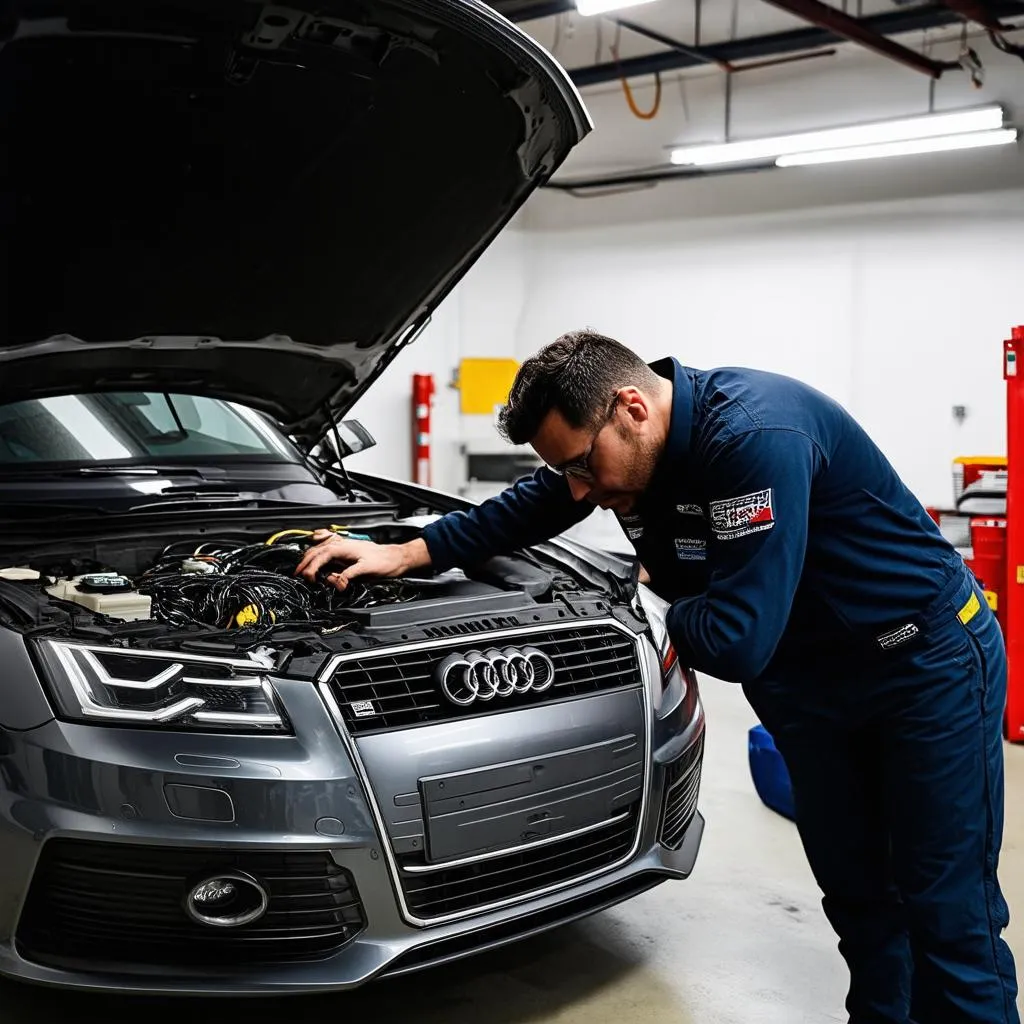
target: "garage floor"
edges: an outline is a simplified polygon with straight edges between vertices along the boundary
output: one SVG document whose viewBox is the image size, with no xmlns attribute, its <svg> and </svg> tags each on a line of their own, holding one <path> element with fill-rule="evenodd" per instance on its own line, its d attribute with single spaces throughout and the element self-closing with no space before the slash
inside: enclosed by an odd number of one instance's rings
<svg viewBox="0 0 1024 1024">
<path fill-rule="evenodd" d="M 703 687 L 709 720 L 707 766 L 701 804 L 709 825 L 695 875 L 687 882 L 669 883 L 617 909 L 528 943 L 370 992 L 304 999 L 298 1002 L 256 1001 L 245 1008 L 248 1022 L 276 1022 L 289 1013 L 329 1018 L 341 1013 L 348 1024 L 416 1019 L 417 1024 L 471 1024 L 483 1015 L 493 1024 L 617 1024 L 626 1019 L 652 1024 L 810 1024 L 844 1020 L 845 974 L 792 825 L 764 808 L 753 793 L 746 767 L 746 730 L 754 719 L 738 688 L 707 680 Z M 0 983 L 0 1024 L 100 1015 L 110 1019 L 144 1018 L 149 1024 L 177 1024 L 184 1016 L 194 1024 L 223 1021 L 226 1008 L 223 1001 L 158 1002 L 71 996 Z M 1007 830 L 1002 874 L 1011 906 L 1018 916 L 1008 936 L 1020 963 L 1024 960 L 1024 764 L 1024 747 L 1008 748 L 1009 805 L 1018 809 Z"/>
</svg>

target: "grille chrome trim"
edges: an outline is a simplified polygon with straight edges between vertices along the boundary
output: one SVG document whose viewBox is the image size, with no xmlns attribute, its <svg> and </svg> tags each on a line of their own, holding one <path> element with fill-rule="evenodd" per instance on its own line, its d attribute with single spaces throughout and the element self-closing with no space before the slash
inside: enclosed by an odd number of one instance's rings
<svg viewBox="0 0 1024 1024">
<path fill-rule="evenodd" d="M 499 654 L 508 637 L 500 627 L 467 637 L 438 638 L 441 642 L 398 644 L 333 658 L 329 681 L 349 733 L 360 741 L 366 735 L 400 732 L 410 728 L 458 721 L 517 708 L 572 700 L 602 692 L 637 689 L 643 684 L 636 662 L 634 638 L 593 620 L 574 626 L 566 623 L 529 625 L 524 642 L 550 658 L 556 675 L 541 691 L 509 692 L 503 696 L 494 688 L 476 700 L 452 701 L 437 675 L 453 657 L 478 662 L 488 654 Z"/>
<path fill-rule="evenodd" d="M 433 874 L 409 876 L 403 882 L 406 898 L 412 910 L 420 917 L 432 920 L 460 912 L 469 912 L 513 898 L 530 895 L 531 891 L 553 888 L 560 884 L 571 885 L 578 878 L 597 873 L 623 858 L 634 842 L 638 826 L 639 797 L 632 803 L 626 820 L 579 838 L 526 852 L 513 852 L 504 858 Z M 526 905 L 534 908 L 541 900 Z M 512 908 L 511 912 L 522 912 L 520 908 Z M 595 880 L 606 881 L 608 875 Z"/>
<path fill-rule="evenodd" d="M 644 765 L 642 793 L 633 843 L 625 856 L 610 864 L 572 879 L 485 906 L 438 917 L 421 918 L 410 910 L 401 881 L 401 874 L 385 821 L 355 739 L 348 731 L 340 708 L 331 690 L 330 681 L 338 667 L 345 662 L 367 657 L 366 650 L 337 655 L 330 660 L 317 679 L 318 686 L 359 779 L 379 837 L 399 908 L 404 920 L 415 927 L 430 927 L 475 917 L 540 898 L 555 892 L 584 883 L 620 868 L 637 856 L 649 812 L 653 752 L 651 680 L 653 651 L 643 636 L 635 634 L 613 617 L 588 620 L 536 625 L 508 630 L 497 630 L 467 635 L 475 644 L 493 640 L 509 640 L 543 631 L 551 632 L 600 626 L 615 629 L 633 643 L 642 682 L 644 730 Z M 372 651 L 374 655 L 389 656 L 413 650 L 427 650 L 452 646 L 452 638 L 447 637 L 434 641 L 389 646 Z M 516 713 L 511 707 L 506 713 Z"/>
<path fill-rule="evenodd" d="M 468 952 L 483 953 L 536 936 L 616 905 L 626 899 L 636 896 L 668 881 L 669 875 L 648 871 L 629 876 L 589 894 L 573 896 L 553 906 L 447 938 L 437 939 L 416 945 L 391 962 L 379 977 L 387 979 L 405 976 L 421 970 L 458 960 Z"/>
<path fill-rule="evenodd" d="M 627 819 L 630 815 L 628 811 L 601 822 L 566 833 L 500 850 L 465 858 L 421 866 L 422 865 L 401 866 L 400 871 L 404 874 L 426 874 L 500 858 L 580 837 L 616 824 Z"/>
</svg>

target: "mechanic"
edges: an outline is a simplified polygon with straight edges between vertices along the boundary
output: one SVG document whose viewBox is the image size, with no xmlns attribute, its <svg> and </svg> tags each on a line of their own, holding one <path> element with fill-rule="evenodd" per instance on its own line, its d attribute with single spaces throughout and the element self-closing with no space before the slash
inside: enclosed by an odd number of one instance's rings
<svg viewBox="0 0 1024 1024">
<path fill-rule="evenodd" d="M 783 755 L 791 774 L 801 839 L 851 975 L 847 1006 L 851 1022 L 1019 1024 L 1013 955 L 1001 936 L 1010 916 L 996 877 L 1004 808 L 1002 723 L 1006 693 L 1006 664 L 1001 632 L 972 574 L 861 427 L 834 401 L 794 379 L 747 369 L 694 370 L 670 358 L 649 365 L 615 340 L 587 331 L 565 335 L 522 364 L 500 418 L 501 433 L 514 444 L 530 443 L 546 466 L 478 507 L 445 515 L 407 545 L 378 545 L 321 534 L 296 571 L 311 579 L 335 562 L 348 565 L 328 578 L 341 589 L 358 576 L 397 576 L 419 568 L 465 567 L 555 536 L 584 519 L 595 506 L 613 510 L 647 571 L 654 591 L 670 602 L 669 633 L 682 662 L 720 679 L 738 682 Z"/>
</svg>

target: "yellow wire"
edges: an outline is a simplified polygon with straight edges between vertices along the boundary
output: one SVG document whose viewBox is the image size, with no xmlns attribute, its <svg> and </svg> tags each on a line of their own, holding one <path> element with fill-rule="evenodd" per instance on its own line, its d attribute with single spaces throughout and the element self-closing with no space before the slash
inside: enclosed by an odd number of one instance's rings
<svg viewBox="0 0 1024 1024">
<path fill-rule="evenodd" d="M 266 546 L 270 546 L 277 542 L 280 538 L 287 536 L 312 536 L 315 531 L 300 529 L 288 529 L 279 532 L 270 537 L 265 543 Z M 331 524 L 328 528 L 333 532 L 348 532 L 348 527 L 336 524 Z"/>
<path fill-rule="evenodd" d="M 266 547 L 272 545 L 281 538 L 287 536 L 311 536 L 314 531 L 298 529 L 287 529 L 279 532 L 270 537 L 265 543 Z"/>
</svg>

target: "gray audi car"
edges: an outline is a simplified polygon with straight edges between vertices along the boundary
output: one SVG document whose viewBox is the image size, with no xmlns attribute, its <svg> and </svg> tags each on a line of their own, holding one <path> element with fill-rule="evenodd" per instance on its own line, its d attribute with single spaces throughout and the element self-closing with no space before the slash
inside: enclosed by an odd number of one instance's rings
<svg viewBox="0 0 1024 1024">
<path fill-rule="evenodd" d="M 348 413 L 517 209 L 591 127 L 566 74 L 533 42 L 475 0 L 328 0 L 280 7 L 241 0 L 20 0 L 0 6 L 0 213 L 4 294 L 0 370 L 0 975 L 52 985 L 162 993 L 282 993 L 349 988 L 494 948 L 603 909 L 692 870 L 704 827 L 697 805 L 705 724 L 695 678 L 677 659 L 666 634 L 664 603 L 638 583 L 634 562 L 562 538 L 456 571 L 360 582 L 344 593 L 294 575 L 314 530 L 399 542 L 464 502 L 431 490 L 352 472 L 345 459 L 373 442 Z"/>
</svg>

